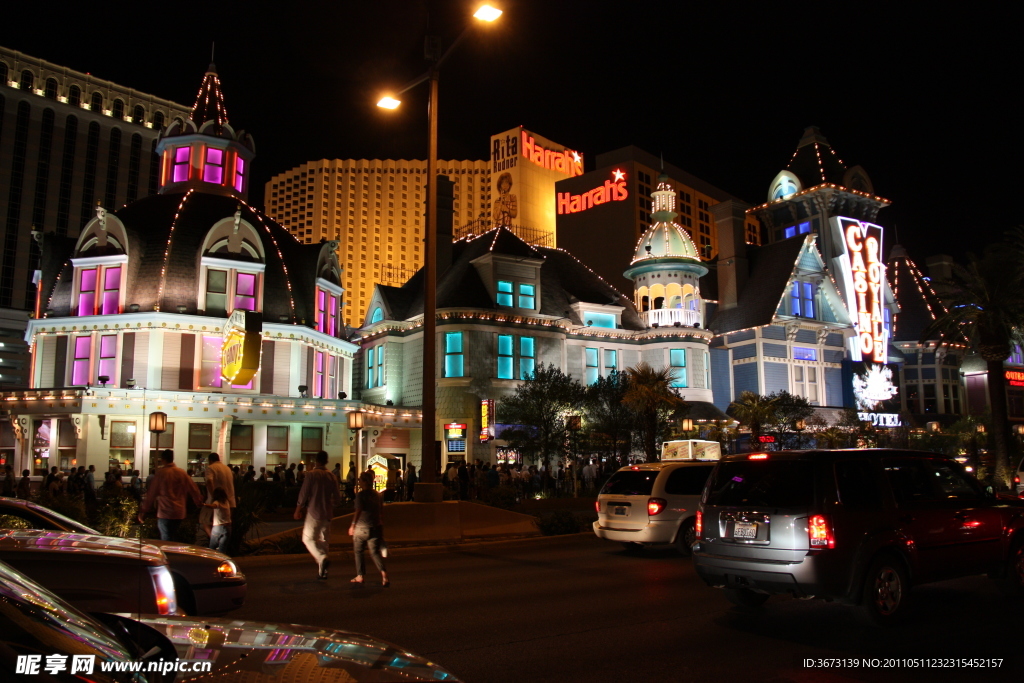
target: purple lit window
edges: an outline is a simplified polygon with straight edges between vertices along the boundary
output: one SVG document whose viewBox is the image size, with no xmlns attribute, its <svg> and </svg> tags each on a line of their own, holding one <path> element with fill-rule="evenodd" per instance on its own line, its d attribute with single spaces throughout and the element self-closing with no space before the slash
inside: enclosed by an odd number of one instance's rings
<svg viewBox="0 0 1024 683">
<path fill-rule="evenodd" d="M 236 276 L 235 303 L 235 308 L 244 310 L 255 311 L 256 274 L 244 273 L 238 272 Z"/>
<path fill-rule="evenodd" d="M 222 384 L 221 371 L 221 358 L 222 338 L 217 336 L 203 336 L 202 341 L 202 356 L 200 374 L 200 386 L 220 388 Z"/>
<path fill-rule="evenodd" d="M 117 335 L 105 335 L 100 337 L 100 349 L 97 376 L 108 376 L 113 383 L 115 376 L 115 371 L 117 340 Z"/>
<path fill-rule="evenodd" d="M 183 182 L 188 180 L 189 176 L 190 152 L 190 147 L 177 147 L 174 152 L 174 158 L 172 170 L 172 182 Z"/>
<path fill-rule="evenodd" d="M 74 343 L 74 355 L 72 373 L 72 385 L 80 386 L 90 383 L 90 356 L 92 340 L 90 336 L 80 336 L 75 338 Z"/>
<path fill-rule="evenodd" d="M 318 288 L 317 293 L 316 329 L 321 332 L 326 332 L 327 325 L 326 306 L 326 292 Z"/>
<path fill-rule="evenodd" d="M 103 287 L 102 310 L 103 315 L 119 313 L 119 302 L 121 275 L 121 266 L 117 267 L 110 267 L 105 269 L 103 275 L 104 286 Z"/>
<path fill-rule="evenodd" d="M 333 337 L 336 333 L 336 324 L 338 305 L 338 300 L 336 296 L 332 295 L 329 297 L 328 320 L 328 327 L 327 334 Z"/>
<path fill-rule="evenodd" d="M 203 181 L 214 184 L 222 184 L 224 173 L 223 163 L 224 159 L 224 153 L 222 149 L 210 148 L 206 150 L 206 161 L 203 172 Z"/>
<path fill-rule="evenodd" d="M 78 315 L 82 316 L 95 315 L 97 274 L 97 268 L 92 268 L 80 271 L 80 277 Z"/>
<path fill-rule="evenodd" d="M 240 158 L 236 158 L 235 169 L 234 189 L 239 192 L 243 192 L 244 182 L 244 167 L 245 163 L 243 159 L 239 157 Z"/>
</svg>

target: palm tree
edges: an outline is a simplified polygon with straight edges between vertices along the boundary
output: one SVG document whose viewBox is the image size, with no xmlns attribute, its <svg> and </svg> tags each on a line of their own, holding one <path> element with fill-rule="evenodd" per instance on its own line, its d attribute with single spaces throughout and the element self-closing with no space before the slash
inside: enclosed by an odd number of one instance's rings
<svg viewBox="0 0 1024 683">
<path fill-rule="evenodd" d="M 776 398 L 762 395 L 749 391 L 743 391 L 739 400 L 731 403 L 729 407 L 730 413 L 743 424 L 749 427 L 751 434 L 751 443 L 759 444 L 763 425 L 771 423 L 774 418 Z"/>
<path fill-rule="evenodd" d="M 1009 461 L 1009 429 L 1005 379 L 1003 364 L 1012 351 L 1013 345 L 1020 342 L 1024 321 L 1024 270 L 1021 266 L 1021 250 L 1005 245 L 996 245 L 986 250 L 981 257 L 971 254 L 966 267 L 954 265 L 952 278 L 936 284 L 945 308 L 921 334 L 922 345 L 939 338 L 941 344 L 962 344 L 964 340 L 986 362 L 989 399 L 992 416 L 992 445 L 995 452 L 997 482 L 1009 487 L 1011 472 Z"/>
<path fill-rule="evenodd" d="M 633 367 L 625 370 L 628 385 L 622 400 L 633 412 L 636 417 L 640 439 L 647 461 L 654 462 L 658 460 L 657 442 L 670 412 L 687 406 L 684 400 L 673 391 L 670 385 L 676 376 L 670 366 L 657 370 L 644 361 Z"/>
</svg>

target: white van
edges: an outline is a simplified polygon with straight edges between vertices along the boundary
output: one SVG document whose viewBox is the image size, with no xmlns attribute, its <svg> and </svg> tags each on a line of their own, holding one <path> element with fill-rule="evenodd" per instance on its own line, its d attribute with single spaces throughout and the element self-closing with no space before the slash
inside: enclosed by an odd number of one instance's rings
<svg viewBox="0 0 1024 683">
<path fill-rule="evenodd" d="M 674 544 L 680 554 L 689 557 L 691 545 L 696 541 L 695 516 L 704 486 L 717 460 L 686 460 L 639 464 L 621 468 L 611 476 L 599 493 L 596 505 L 598 519 L 592 526 L 597 537 L 622 543 L 629 550 L 637 550 L 649 546 L 656 547 Z"/>
</svg>

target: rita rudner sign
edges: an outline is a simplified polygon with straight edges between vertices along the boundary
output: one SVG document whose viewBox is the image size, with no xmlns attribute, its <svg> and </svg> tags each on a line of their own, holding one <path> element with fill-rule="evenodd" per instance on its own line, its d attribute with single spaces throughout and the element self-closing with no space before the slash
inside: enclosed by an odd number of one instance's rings
<svg viewBox="0 0 1024 683">
<path fill-rule="evenodd" d="M 262 313 L 237 308 L 229 318 L 225 327 L 221 355 L 221 372 L 223 379 L 233 385 L 245 385 L 250 382 L 260 366 L 262 326 Z"/>
</svg>

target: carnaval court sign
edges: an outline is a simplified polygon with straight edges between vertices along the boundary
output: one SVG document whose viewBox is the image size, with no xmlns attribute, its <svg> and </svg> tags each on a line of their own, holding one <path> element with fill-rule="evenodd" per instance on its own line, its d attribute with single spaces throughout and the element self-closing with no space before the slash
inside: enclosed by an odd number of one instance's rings
<svg viewBox="0 0 1024 683">
<path fill-rule="evenodd" d="M 262 337 L 262 313 L 237 308 L 229 318 L 225 327 L 221 355 L 221 374 L 223 379 L 234 385 L 247 385 L 259 369 Z"/>
</svg>

